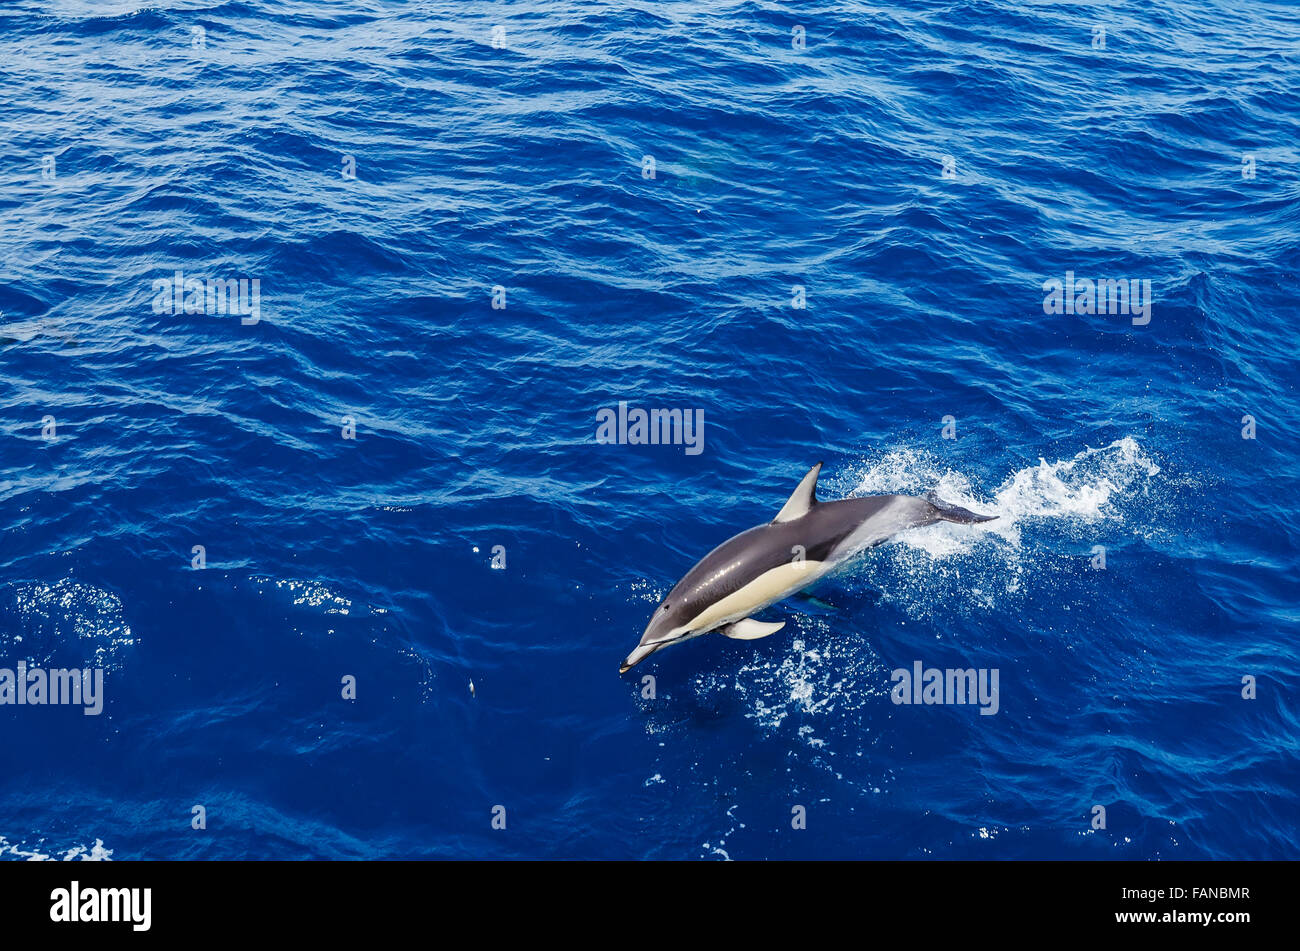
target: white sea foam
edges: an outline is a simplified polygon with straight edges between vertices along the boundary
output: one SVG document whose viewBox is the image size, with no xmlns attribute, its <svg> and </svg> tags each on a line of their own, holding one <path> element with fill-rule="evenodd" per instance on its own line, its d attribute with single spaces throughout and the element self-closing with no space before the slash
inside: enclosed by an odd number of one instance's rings
<svg viewBox="0 0 1300 951">
<path fill-rule="evenodd" d="M 293 605 L 324 609 L 323 614 L 333 614 L 348 615 L 352 607 L 352 601 L 336 593 L 318 582 L 289 579 L 273 579 L 265 577 L 256 577 L 251 580 L 260 585 L 272 584 L 276 589 L 287 592 L 291 596 Z"/>
<path fill-rule="evenodd" d="M 48 849 L 43 838 L 35 845 L 18 844 L 12 843 L 4 836 L 0 834 L 0 858 L 9 857 L 15 859 L 29 861 L 75 861 L 110 861 L 114 850 L 105 848 L 102 840 L 97 838 L 92 846 L 77 845 L 62 851 Z"/>
<path fill-rule="evenodd" d="M 249 580 L 257 586 L 262 594 L 272 588 L 288 595 L 293 606 L 320 609 L 322 614 L 348 616 L 355 614 L 364 615 L 383 615 L 390 612 L 387 608 L 357 603 L 317 581 L 293 579 L 277 579 L 266 576 L 251 576 Z"/>
<path fill-rule="evenodd" d="M 854 715 L 885 687 L 873 689 L 873 685 L 887 683 L 882 662 L 862 639 L 833 628 L 825 618 L 804 616 L 796 621 L 797 627 L 809 636 L 793 636 L 788 651 L 774 661 L 751 652 L 731 674 L 700 674 L 694 681 L 697 696 L 704 698 L 730 688 L 746 707 L 745 716 L 769 731 L 781 730 L 790 719 L 789 730 L 802 744 L 813 750 L 823 749 L 827 741 L 821 723 L 827 719 Z"/>
<path fill-rule="evenodd" d="M 895 493 L 920 495 L 933 488 L 942 499 L 982 514 L 998 515 L 998 520 L 978 525 L 957 525 L 945 522 L 907 532 L 896 539 L 901 544 L 920 549 L 936 559 L 966 552 L 984 543 L 991 533 L 1017 548 L 1021 543 L 1020 531 L 1029 521 L 1054 520 L 1060 526 L 1087 526 L 1103 520 L 1124 518 L 1120 502 L 1148 493 L 1160 468 L 1132 437 L 1126 437 L 1101 448 L 1087 448 L 1068 459 L 1050 462 L 1041 458 L 1037 464 L 1014 471 L 990 495 L 979 492 L 965 474 L 941 465 L 933 455 L 914 449 L 892 450 L 878 459 L 866 461 L 854 470 L 855 485 L 848 494 L 856 496 Z"/>
<path fill-rule="evenodd" d="M 38 666 L 49 666 L 52 659 L 65 666 L 74 660 L 84 667 L 118 668 L 127 651 L 135 644 L 135 638 L 125 619 L 122 602 L 116 594 L 93 585 L 67 579 L 51 582 L 17 582 L 9 588 L 11 603 L 17 615 L 17 624 L 6 625 L 13 633 L 0 633 L 0 656 L 25 657 Z"/>
</svg>

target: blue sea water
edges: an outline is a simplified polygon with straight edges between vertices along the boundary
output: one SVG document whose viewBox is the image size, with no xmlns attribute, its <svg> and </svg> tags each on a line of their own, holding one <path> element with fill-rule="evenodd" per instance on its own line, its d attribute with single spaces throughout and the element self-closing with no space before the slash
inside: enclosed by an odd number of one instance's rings
<svg viewBox="0 0 1300 951">
<path fill-rule="evenodd" d="M 103 667 L 105 710 L 0 705 L 0 854 L 10 858 L 1295 858 L 1300 843 L 1297 378 L 1300 248 L 1300 10 L 1270 0 L 502 3 L 7 0 L 0 21 L 0 666 Z M 930 490 L 999 520 L 910 531 L 765 616 L 788 626 L 759 642 L 700 637 L 617 675 L 658 601 L 698 558 L 730 535 L 771 518 L 817 459 L 823 497 Z M 914 664 L 999 670 L 999 709 L 893 704 L 891 672 Z M 596 414 L 619 405 L 703 412 L 703 446 L 598 444 Z M 1046 313 L 1051 280 L 1150 281 L 1146 313 Z M 160 290 L 175 275 L 259 282 L 245 314 L 172 312 Z"/>
</svg>

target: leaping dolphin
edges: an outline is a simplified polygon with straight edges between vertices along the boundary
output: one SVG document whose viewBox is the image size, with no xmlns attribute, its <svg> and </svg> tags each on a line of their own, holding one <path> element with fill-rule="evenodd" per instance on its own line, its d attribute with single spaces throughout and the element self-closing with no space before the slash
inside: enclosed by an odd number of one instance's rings
<svg viewBox="0 0 1300 951">
<path fill-rule="evenodd" d="M 620 675 L 660 649 L 716 630 L 733 639 L 754 640 L 778 632 L 786 622 L 764 623 L 750 616 L 808 586 L 861 551 L 881 543 L 902 530 L 945 521 L 967 524 L 995 519 L 941 501 L 932 493 L 923 498 L 900 495 L 869 496 L 819 503 L 815 494 L 821 461 L 806 474 L 773 521 L 738 534 L 711 551 L 676 584 L 652 616 L 639 643 L 620 666 Z"/>
</svg>

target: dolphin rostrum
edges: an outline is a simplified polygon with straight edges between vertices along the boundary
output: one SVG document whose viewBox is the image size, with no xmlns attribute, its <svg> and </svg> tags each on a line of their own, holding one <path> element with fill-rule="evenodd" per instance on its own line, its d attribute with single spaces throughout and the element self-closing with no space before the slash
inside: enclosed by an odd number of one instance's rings
<svg viewBox="0 0 1300 951">
<path fill-rule="evenodd" d="M 932 493 L 923 498 L 900 495 L 869 496 L 819 503 L 815 487 L 822 465 L 820 461 L 807 473 L 773 521 L 738 534 L 711 551 L 678 582 L 654 612 L 638 645 L 619 667 L 622 674 L 658 650 L 716 630 L 733 639 L 750 640 L 769 636 L 784 627 L 784 622 L 766 623 L 752 619 L 752 615 L 808 586 L 864 549 L 877 545 L 903 530 L 945 521 L 967 524 L 992 520 L 995 516 L 980 515 L 940 500 Z"/>
</svg>

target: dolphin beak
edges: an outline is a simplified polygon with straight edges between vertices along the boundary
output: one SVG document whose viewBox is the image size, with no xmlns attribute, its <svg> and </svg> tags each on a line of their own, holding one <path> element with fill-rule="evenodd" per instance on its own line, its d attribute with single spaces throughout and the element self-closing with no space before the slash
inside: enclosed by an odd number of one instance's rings
<svg viewBox="0 0 1300 951">
<path fill-rule="evenodd" d="M 633 667 L 652 654 L 662 646 L 662 644 L 641 644 L 630 654 L 621 665 L 619 671 L 620 675 L 625 673 Z"/>
</svg>

